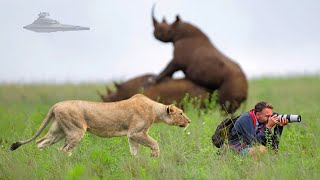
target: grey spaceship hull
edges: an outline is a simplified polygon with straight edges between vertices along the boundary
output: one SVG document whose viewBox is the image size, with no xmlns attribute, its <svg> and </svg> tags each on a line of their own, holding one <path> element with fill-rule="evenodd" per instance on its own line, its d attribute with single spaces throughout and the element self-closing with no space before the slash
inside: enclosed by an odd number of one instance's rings
<svg viewBox="0 0 320 180">
<path fill-rule="evenodd" d="M 28 30 L 36 32 L 45 33 L 61 31 L 75 31 L 86 30 L 90 30 L 90 28 L 88 27 L 77 26 L 69 25 L 60 24 L 46 25 L 31 24 L 29 25 L 23 27 L 23 28 Z"/>
</svg>

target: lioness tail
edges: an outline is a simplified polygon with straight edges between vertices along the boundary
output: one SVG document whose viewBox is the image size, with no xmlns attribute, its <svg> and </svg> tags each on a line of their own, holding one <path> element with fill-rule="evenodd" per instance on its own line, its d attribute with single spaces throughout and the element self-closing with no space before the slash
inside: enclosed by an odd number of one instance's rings
<svg viewBox="0 0 320 180">
<path fill-rule="evenodd" d="M 22 145 L 20 142 L 16 142 L 12 144 L 10 148 L 11 151 L 13 151 Z"/>
<path fill-rule="evenodd" d="M 42 123 L 40 127 L 34 136 L 29 139 L 24 141 L 20 141 L 16 142 L 11 145 L 10 150 L 13 151 L 20 147 L 22 145 L 28 143 L 32 141 L 38 136 L 39 136 L 46 126 L 47 126 L 54 115 L 53 109 L 55 108 L 53 106 L 49 111 L 46 117 Z"/>
</svg>

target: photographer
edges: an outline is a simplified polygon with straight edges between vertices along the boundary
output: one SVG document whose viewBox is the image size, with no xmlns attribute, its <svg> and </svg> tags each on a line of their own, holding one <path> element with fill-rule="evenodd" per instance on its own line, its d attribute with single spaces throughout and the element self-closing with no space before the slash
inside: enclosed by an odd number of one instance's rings
<svg viewBox="0 0 320 180">
<path fill-rule="evenodd" d="M 277 150 L 279 142 L 277 137 L 280 137 L 282 133 L 283 127 L 288 124 L 288 119 L 284 117 L 280 120 L 278 119 L 277 115 L 273 113 L 273 107 L 271 104 L 262 101 L 257 103 L 254 108 L 248 112 L 242 114 L 237 120 L 231 130 L 231 135 L 229 141 L 229 147 L 238 154 L 243 155 L 249 154 L 253 156 L 259 153 L 264 153 L 266 150 L 266 146 L 271 147 L 275 150 Z M 274 126 L 274 133 L 272 133 L 272 129 Z"/>
</svg>

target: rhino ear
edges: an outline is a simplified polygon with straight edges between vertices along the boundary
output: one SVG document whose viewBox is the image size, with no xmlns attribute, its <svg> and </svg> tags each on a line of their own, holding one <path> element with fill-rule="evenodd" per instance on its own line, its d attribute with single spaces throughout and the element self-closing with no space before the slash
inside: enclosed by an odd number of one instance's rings
<svg viewBox="0 0 320 180">
<path fill-rule="evenodd" d="M 168 24 L 164 16 L 162 23 L 164 24 Z"/>
<path fill-rule="evenodd" d="M 180 22 L 181 20 L 180 16 L 178 15 L 176 15 L 176 21 L 174 22 Z"/>
</svg>

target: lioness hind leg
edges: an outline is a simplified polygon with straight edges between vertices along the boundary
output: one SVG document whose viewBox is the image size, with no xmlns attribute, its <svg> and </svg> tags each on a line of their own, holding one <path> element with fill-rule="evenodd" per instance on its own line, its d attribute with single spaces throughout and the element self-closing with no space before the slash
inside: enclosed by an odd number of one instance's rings
<svg viewBox="0 0 320 180">
<path fill-rule="evenodd" d="M 48 146 L 56 143 L 65 137 L 65 135 L 61 128 L 59 126 L 57 122 L 55 121 L 54 121 L 51 126 L 47 134 L 42 138 L 36 141 L 36 143 L 39 149 L 41 150 L 46 147 Z"/>
<path fill-rule="evenodd" d="M 130 138 L 128 138 L 130 149 L 131 154 L 134 156 L 136 156 L 138 153 L 140 148 L 140 144 L 136 142 Z"/>
<path fill-rule="evenodd" d="M 50 134 L 47 134 L 47 135 L 40 139 L 36 142 L 39 149 L 41 150 L 46 147 L 50 145 L 54 144 L 58 142 L 66 136 L 63 134 L 59 134 L 54 136 Z"/>
<path fill-rule="evenodd" d="M 62 151 L 68 154 L 69 154 L 69 156 L 71 155 L 72 151 L 76 145 L 80 142 L 83 137 L 85 133 L 86 132 L 79 129 L 78 130 L 74 130 L 71 132 L 69 131 L 66 135 L 65 143 L 63 147 L 60 148 Z"/>
</svg>

